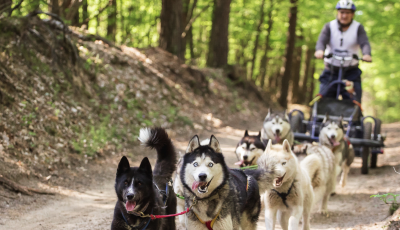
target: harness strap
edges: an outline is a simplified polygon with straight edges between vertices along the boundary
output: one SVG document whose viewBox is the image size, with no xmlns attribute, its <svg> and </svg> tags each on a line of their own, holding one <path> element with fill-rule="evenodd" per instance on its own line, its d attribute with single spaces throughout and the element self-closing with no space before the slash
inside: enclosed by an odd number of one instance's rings
<svg viewBox="0 0 400 230">
<path fill-rule="evenodd" d="M 206 225 L 207 229 L 209 230 L 213 230 L 213 226 L 215 222 L 219 216 L 222 209 L 222 207 L 217 214 L 212 220 L 208 221 L 203 221 L 193 210 L 193 212 L 197 218 L 202 224 Z"/>
<path fill-rule="evenodd" d="M 138 226 L 134 226 L 130 225 L 128 221 L 124 215 L 122 211 L 121 212 L 122 216 L 126 224 L 133 230 L 145 230 L 148 226 L 149 225 L 151 220 L 153 219 L 149 218 L 147 221 L 147 223 L 145 219 L 143 219 L 143 220 Z M 152 208 L 151 214 L 152 216 L 153 210 Z"/>
<path fill-rule="evenodd" d="M 272 189 L 273 192 L 274 190 L 277 194 L 282 200 L 284 204 L 288 209 L 289 207 L 287 203 L 286 204 L 287 196 L 289 195 L 292 188 L 294 184 L 294 180 L 292 183 L 292 184 L 289 189 L 287 193 L 281 193 L 274 189 Z"/>
</svg>

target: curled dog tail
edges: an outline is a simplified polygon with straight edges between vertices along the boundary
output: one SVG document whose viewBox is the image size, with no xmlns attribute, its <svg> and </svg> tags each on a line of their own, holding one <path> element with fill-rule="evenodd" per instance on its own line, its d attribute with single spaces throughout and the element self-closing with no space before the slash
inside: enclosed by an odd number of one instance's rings
<svg viewBox="0 0 400 230">
<path fill-rule="evenodd" d="M 168 177 L 172 177 L 173 172 L 176 170 L 176 165 L 177 161 L 176 156 L 177 155 L 174 146 L 165 129 L 160 127 L 154 128 L 142 128 L 140 131 L 139 140 L 142 144 L 152 149 L 156 149 L 157 153 L 157 160 L 153 172 L 154 175 L 160 175 Z"/>
</svg>

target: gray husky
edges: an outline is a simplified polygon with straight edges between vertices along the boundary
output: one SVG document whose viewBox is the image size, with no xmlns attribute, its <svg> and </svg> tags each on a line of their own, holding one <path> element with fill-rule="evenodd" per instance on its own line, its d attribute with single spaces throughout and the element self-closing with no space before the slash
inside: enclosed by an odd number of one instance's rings
<svg viewBox="0 0 400 230">
<path fill-rule="evenodd" d="M 294 137 L 293 132 L 291 128 L 289 117 L 286 110 L 282 113 L 273 113 L 270 108 L 268 114 L 265 118 L 261 132 L 261 139 L 262 139 L 264 143 L 268 143 L 268 140 L 272 140 L 274 144 L 282 144 L 285 139 L 289 142 L 292 147 L 294 142 Z"/>
<path fill-rule="evenodd" d="M 239 165 L 241 167 L 247 166 L 256 165 L 257 163 L 258 158 L 262 155 L 265 149 L 265 145 L 264 144 L 261 140 L 261 133 L 260 131 L 258 135 L 249 135 L 248 130 L 246 130 L 244 136 L 237 145 L 235 152 L 239 162 L 235 163 L 235 165 Z"/>
<path fill-rule="evenodd" d="M 335 156 L 336 174 L 334 175 L 339 175 L 341 171 L 343 171 L 341 177 L 340 183 L 343 188 L 346 185 L 348 173 L 350 169 L 350 165 L 351 165 L 354 159 L 355 155 L 353 147 L 350 142 L 345 140 L 343 124 L 342 123 L 342 116 L 338 121 L 334 121 L 329 119 L 328 113 L 323 121 L 321 130 L 319 136 L 319 140 L 320 144 L 325 146 L 331 149 Z"/>
<path fill-rule="evenodd" d="M 191 211 L 186 214 L 186 227 L 190 226 L 190 230 L 203 230 L 212 229 L 216 230 L 241 229 L 256 229 L 259 214 L 261 206 L 260 200 L 259 189 L 257 182 L 252 176 L 248 176 L 242 170 L 229 169 L 226 164 L 218 140 L 212 135 L 208 145 L 202 146 L 197 135 L 190 141 L 183 159 L 180 172 L 180 178 L 184 188 L 183 195 L 185 198 L 185 208 L 192 207 Z"/>
</svg>

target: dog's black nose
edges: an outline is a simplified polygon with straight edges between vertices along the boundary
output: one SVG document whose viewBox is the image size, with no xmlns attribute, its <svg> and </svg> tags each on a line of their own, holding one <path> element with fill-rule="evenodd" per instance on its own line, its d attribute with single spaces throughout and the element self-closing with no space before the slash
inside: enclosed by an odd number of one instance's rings
<svg viewBox="0 0 400 230">
<path fill-rule="evenodd" d="M 246 155 L 242 157 L 244 158 L 242 159 L 247 160 L 248 158 L 248 156 Z"/>
<path fill-rule="evenodd" d="M 200 175 L 199 173 L 199 178 L 201 181 L 205 181 L 207 177 L 207 174 L 203 173 L 201 173 Z"/>
<path fill-rule="evenodd" d="M 127 193 L 127 198 L 128 200 L 132 200 L 134 198 L 134 194 L 133 193 L 129 193 L 128 195 Z"/>
<path fill-rule="evenodd" d="M 335 139 L 335 135 L 331 135 L 331 139 Z"/>
<path fill-rule="evenodd" d="M 276 131 L 276 134 L 279 134 L 280 132 L 280 130 L 278 128 Z"/>
</svg>

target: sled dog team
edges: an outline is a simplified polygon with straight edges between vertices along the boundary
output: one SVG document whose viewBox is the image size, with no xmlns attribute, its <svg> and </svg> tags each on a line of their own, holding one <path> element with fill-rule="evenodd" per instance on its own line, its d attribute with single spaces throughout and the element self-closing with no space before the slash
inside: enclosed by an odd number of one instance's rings
<svg viewBox="0 0 400 230">
<path fill-rule="evenodd" d="M 257 169 L 232 169 L 226 165 L 220 144 L 215 135 L 202 142 L 196 134 L 190 141 L 185 152 L 177 161 L 177 155 L 171 140 L 163 128 L 145 128 L 140 130 L 139 140 L 144 145 L 157 151 L 157 159 L 153 171 L 147 156 L 143 159 L 139 167 L 131 167 L 127 158 L 123 156 L 118 166 L 115 183 L 115 189 L 118 199 L 115 206 L 111 230 L 144 229 L 176 229 L 174 216 L 178 215 L 180 224 L 191 230 L 250 229 L 255 230 L 262 207 L 265 211 L 265 219 L 266 229 L 275 229 L 277 219 L 283 229 L 298 229 L 301 220 L 303 229 L 310 229 L 310 214 L 314 204 L 321 202 L 321 213 L 327 214 L 329 197 L 335 192 L 336 178 L 342 172 L 340 184 L 345 187 L 350 166 L 354 158 L 354 152 L 351 145 L 345 140 L 342 121 L 331 121 L 327 115 L 320 130 L 320 144 L 305 144 L 293 145 L 294 138 L 287 113 L 273 113 L 269 112 L 258 135 L 252 136 L 246 131 L 244 136 L 237 145 L 235 153 L 239 161 L 237 165 L 243 167 L 257 165 Z"/>
</svg>

